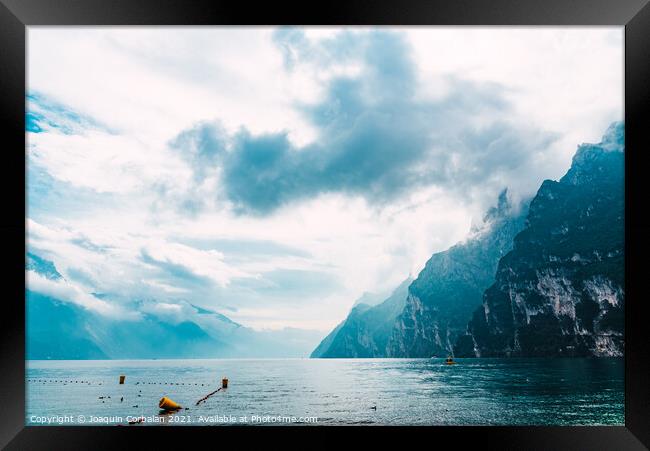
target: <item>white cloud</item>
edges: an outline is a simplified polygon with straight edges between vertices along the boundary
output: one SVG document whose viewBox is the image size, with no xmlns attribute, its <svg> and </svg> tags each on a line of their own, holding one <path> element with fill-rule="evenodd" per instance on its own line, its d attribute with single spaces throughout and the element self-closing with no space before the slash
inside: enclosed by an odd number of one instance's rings
<svg viewBox="0 0 650 451">
<path fill-rule="evenodd" d="M 446 27 L 435 28 L 416 27 L 404 29 L 410 36 L 420 68 L 420 74 L 427 95 L 440 96 L 447 88 L 444 76 L 454 76 L 473 81 L 498 83 L 506 89 L 505 95 L 514 104 L 516 115 L 514 120 L 559 133 L 560 139 L 545 153 L 547 159 L 539 163 L 546 171 L 546 178 L 561 176 L 570 162 L 577 145 L 583 142 L 598 142 L 609 124 L 623 118 L 623 31 L 623 27 Z"/>
<path fill-rule="evenodd" d="M 143 247 L 142 252 L 150 259 L 157 263 L 175 265 L 186 269 L 195 275 L 206 277 L 221 287 L 226 287 L 233 278 L 237 278 L 254 277 L 245 272 L 238 270 L 227 265 L 223 260 L 224 257 L 222 253 L 216 250 L 208 250 L 204 251 L 195 249 L 191 247 L 176 243 L 154 242 L 150 242 Z"/>
<path fill-rule="evenodd" d="M 160 149 L 153 149 L 137 139 L 121 135 L 114 135 L 101 131 L 91 131 L 81 135 L 68 135 L 54 132 L 31 134 L 29 141 L 29 151 L 31 163 L 44 167 L 48 173 L 59 180 L 71 183 L 74 187 L 89 188 L 99 193 L 129 193 L 147 188 L 159 180 L 172 180 L 178 183 L 188 183 L 191 176 L 190 172 L 182 165 L 175 161 L 175 156 Z"/>
<path fill-rule="evenodd" d="M 275 50 L 269 36 L 272 30 L 267 28 L 244 29 L 230 28 L 161 28 L 156 30 L 130 27 L 92 28 L 78 27 L 72 28 L 28 27 L 28 89 L 41 91 L 125 134 L 137 136 L 152 145 L 161 145 L 181 129 L 201 120 L 220 117 L 229 129 L 234 130 L 245 123 L 254 132 L 290 129 L 293 135 L 301 136 L 301 129 L 309 127 L 291 107 L 292 99 L 304 96 L 301 90 L 310 88 L 297 84 L 283 75 L 281 55 Z"/>
</svg>

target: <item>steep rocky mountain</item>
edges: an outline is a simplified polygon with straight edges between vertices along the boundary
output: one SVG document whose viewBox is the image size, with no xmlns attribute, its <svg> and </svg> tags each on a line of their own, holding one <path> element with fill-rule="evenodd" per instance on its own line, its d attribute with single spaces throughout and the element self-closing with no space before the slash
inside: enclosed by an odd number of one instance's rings
<svg viewBox="0 0 650 451">
<path fill-rule="evenodd" d="M 614 123 L 607 131 L 600 143 L 580 145 L 568 173 L 558 181 L 545 180 L 530 205 L 526 226 L 514 239 L 513 249 L 500 260 L 494 283 L 485 292 L 482 306 L 475 310 L 467 329 L 468 333 L 457 341 L 456 354 L 463 356 L 621 356 L 624 350 L 624 129 L 623 123 Z"/>
<path fill-rule="evenodd" d="M 358 301 L 354 305 L 347 318 L 332 331 L 311 354 L 311 358 L 344 358 L 367 357 L 384 357 L 386 353 L 386 348 L 392 327 L 397 317 L 403 309 L 409 285 L 412 281 L 410 277 L 404 281 L 382 302 L 376 305 L 370 305 L 363 302 L 364 299 L 375 298 L 367 293 Z"/>
<path fill-rule="evenodd" d="M 507 192 L 503 191 L 499 197 L 497 205 L 489 210 L 485 216 L 481 227 L 473 229 L 469 238 L 445 251 L 434 254 L 409 288 L 404 309 L 395 321 L 386 349 L 387 357 L 418 357 L 445 356 L 453 353 L 453 346 L 458 336 L 465 332 L 468 318 L 481 302 L 483 292 L 493 281 L 499 259 L 511 249 L 513 237 L 523 228 L 527 208 L 526 203 L 514 207 L 508 199 Z"/>
<path fill-rule="evenodd" d="M 514 235 L 522 229 L 527 207 L 525 202 L 520 206 L 512 206 L 505 189 L 499 196 L 498 203 L 487 212 L 480 225 L 473 227 L 467 240 L 454 246 L 446 251 L 434 254 L 414 281 L 407 280 L 384 302 L 373 307 L 357 301 L 347 318 L 334 329 L 313 352 L 311 357 L 429 357 L 433 355 L 445 356 L 452 351 L 457 337 L 465 332 L 468 319 L 476 307 L 480 306 L 483 292 L 493 282 L 498 260 L 509 251 Z"/>
</svg>

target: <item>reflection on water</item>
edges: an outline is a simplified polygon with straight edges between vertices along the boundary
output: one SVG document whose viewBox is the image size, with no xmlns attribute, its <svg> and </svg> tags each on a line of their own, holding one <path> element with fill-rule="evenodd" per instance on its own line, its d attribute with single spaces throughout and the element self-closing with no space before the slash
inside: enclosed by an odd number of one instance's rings
<svg viewBox="0 0 650 451">
<path fill-rule="evenodd" d="M 296 417 L 291 421 L 302 421 L 306 417 L 318 417 L 317 424 L 560 425 L 624 424 L 624 359 L 458 359 L 459 365 L 446 366 L 443 359 L 290 359 L 286 360 L 166 360 L 124 361 L 27 361 L 27 424 L 82 424 L 128 424 L 127 419 L 146 418 L 137 424 L 212 424 L 239 423 L 266 416 Z M 159 416 L 158 402 L 165 395 L 186 408 L 176 413 Z M 198 400 L 219 387 L 224 376 L 230 379 L 228 388 L 215 394 L 199 405 L 195 405 Z M 118 385 L 119 374 L 126 375 L 125 385 Z"/>
</svg>

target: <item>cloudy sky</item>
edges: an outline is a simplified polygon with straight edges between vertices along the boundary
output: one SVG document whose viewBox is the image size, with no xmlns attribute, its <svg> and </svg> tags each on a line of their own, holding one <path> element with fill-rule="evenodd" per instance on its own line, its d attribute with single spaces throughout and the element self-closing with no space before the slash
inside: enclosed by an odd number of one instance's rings
<svg viewBox="0 0 650 451">
<path fill-rule="evenodd" d="M 29 273 L 29 287 L 123 321 L 135 320 L 143 309 L 155 315 L 191 315 L 187 303 L 219 311 L 241 324 L 259 329 L 300 328 L 326 331 L 339 322 L 362 292 L 391 290 L 410 274 L 417 275 L 429 256 L 463 239 L 505 186 L 515 200 L 533 194 L 543 179 L 560 177 L 566 171 L 578 143 L 598 141 L 610 122 L 623 118 L 623 28 L 321 28 L 102 28 L 28 27 L 28 251 L 53 261 L 65 280 L 53 281 Z"/>
</svg>

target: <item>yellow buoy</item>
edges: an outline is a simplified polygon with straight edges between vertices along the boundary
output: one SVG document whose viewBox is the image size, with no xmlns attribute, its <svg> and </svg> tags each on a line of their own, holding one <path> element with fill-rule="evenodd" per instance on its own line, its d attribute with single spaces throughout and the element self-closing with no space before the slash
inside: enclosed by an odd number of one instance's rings
<svg viewBox="0 0 650 451">
<path fill-rule="evenodd" d="M 124 384 L 125 380 L 125 375 L 120 375 L 119 378 L 119 384 Z"/>
<path fill-rule="evenodd" d="M 166 397 L 163 397 L 159 402 L 159 408 L 169 411 L 178 410 L 182 408 L 180 405 L 170 399 Z"/>
<path fill-rule="evenodd" d="M 226 377 L 225 376 L 222 380 L 222 388 L 225 389 L 228 387 L 228 378 Z"/>
</svg>

